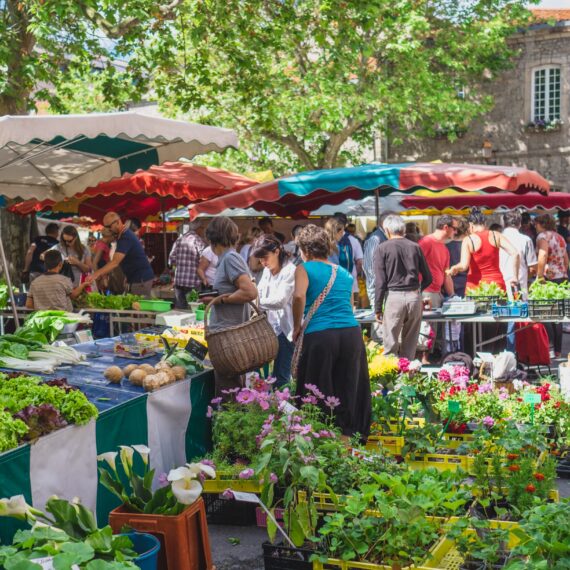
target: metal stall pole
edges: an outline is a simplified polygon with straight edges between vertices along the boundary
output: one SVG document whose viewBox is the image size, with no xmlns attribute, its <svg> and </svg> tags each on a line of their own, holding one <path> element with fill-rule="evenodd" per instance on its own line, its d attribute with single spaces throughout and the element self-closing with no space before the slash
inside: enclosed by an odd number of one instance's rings
<svg viewBox="0 0 570 570">
<path fill-rule="evenodd" d="M 10 278 L 9 268 L 6 257 L 5 253 L 4 244 L 2 239 L 0 239 L 0 253 L 2 265 L 7 283 L 9 295 L 11 301 L 13 314 L 15 322 L 17 328 L 20 326 L 17 308 L 15 299 L 12 287 L 11 276 Z M 0 234 L 1 236 L 2 221 L 1 214 L 0 217 Z"/>
</svg>

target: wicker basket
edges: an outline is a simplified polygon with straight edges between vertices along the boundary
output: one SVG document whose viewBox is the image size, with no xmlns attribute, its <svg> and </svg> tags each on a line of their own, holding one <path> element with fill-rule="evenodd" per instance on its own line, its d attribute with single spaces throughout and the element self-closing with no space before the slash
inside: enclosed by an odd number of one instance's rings
<svg viewBox="0 0 570 570">
<path fill-rule="evenodd" d="M 214 369 L 221 374 L 229 376 L 242 374 L 249 371 L 257 369 L 276 358 L 278 350 L 278 342 L 277 337 L 267 319 L 266 314 L 261 312 L 256 304 L 249 302 L 257 314 L 242 324 L 219 330 L 210 331 L 208 325 L 208 316 L 211 306 L 221 297 L 217 297 L 208 304 L 205 310 L 204 321 L 205 339 L 208 345 L 208 353 Z"/>
</svg>

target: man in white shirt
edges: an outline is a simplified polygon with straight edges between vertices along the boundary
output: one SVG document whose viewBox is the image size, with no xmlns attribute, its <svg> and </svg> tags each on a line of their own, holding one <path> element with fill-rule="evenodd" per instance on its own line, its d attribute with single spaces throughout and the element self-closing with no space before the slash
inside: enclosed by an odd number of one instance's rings
<svg viewBox="0 0 570 570">
<path fill-rule="evenodd" d="M 521 288 L 523 299 L 527 300 L 528 290 L 528 283 L 529 275 L 535 275 L 537 267 L 537 257 L 535 248 L 531 238 L 519 231 L 521 224 L 521 214 L 516 211 L 507 213 L 503 217 L 504 228 L 503 234 L 507 239 L 520 253 L 520 261 L 518 281 Z M 501 272 L 506 283 L 510 282 L 513 278 L 513 267 L 511 256 L 501 248 L 500 253 L 500 266 Z M 514 322 L 508 324 L 507 350 L 513 352 L 515 348 Z"/>
</svg>

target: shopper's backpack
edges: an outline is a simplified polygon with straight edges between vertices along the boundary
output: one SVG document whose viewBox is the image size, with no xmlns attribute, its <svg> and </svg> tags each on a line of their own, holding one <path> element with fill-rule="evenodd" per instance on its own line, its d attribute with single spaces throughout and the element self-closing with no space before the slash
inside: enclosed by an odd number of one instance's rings
<svg viewBox="0 0 570 570">
<path fill-rule="evenodd" d="M 351 245 L 350 238 L 346 232 L 339 241 L 337 245 L 338 247 L 339 265 L 345 269 L 351 274 L 353 270 L 354 264 L 352 244 Z"/>
</svg>

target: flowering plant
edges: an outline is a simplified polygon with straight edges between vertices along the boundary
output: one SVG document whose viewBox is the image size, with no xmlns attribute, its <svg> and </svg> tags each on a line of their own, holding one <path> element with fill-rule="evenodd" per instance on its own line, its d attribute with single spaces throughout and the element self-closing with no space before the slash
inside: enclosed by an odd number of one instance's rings
<svg viewBox="0 0 570 570">
<path fill-rule="evenodd" d="M 216 474 L 212 465 L 205 462 L 186 464 L 158 477 L 158 481 L 161 486 L 154 492 L 152 488 L 155 477 L 155 470 L 149 468 L 149 459 L 150 449 L 142 444 L 131 446 L 121 446 L 119 452 L 109 452 L 99 455 L 98 460 L 105 465 L 99 468 L 101 484 L 120 499 L 125 507 L 130 511 L 147 514 L 156 514 L 174 516 L 180 514 L 187 506 L 192 504 L 200 497 L 202 490 L 201 482 L 206 478 L 215 478 Z M 140 456 L 143 466 L 143 475 L 139 476 L 135 471 L 134 462 L 134 455 L 135 451 Z"/>
<path fill-rule="evenodd" d="M 540 457 L 547 448 L 546 429 L 542 426 L 517 426 L 510 422 L 504 422 L 496 425 L 492 432 L 482 429 L 475 432 L 475 438 L 470 447 L 473 456 L 474 491 L 478 496 L 478 502 L 486 513 L 491 507 L 499 517 L 507 513 L 505 508 L 500 506 L 501 501 L 506 501 L 514 514 L 519 515 L 536 503 L 547 499 L 549 492 L 553 487 L 556 474 L 554 460 L 548 456 Z"/>
<path fill-rule="evenodd" d="M 114 535 L 110 526 L 99 529 L 92 512 L 75 499 L 70 502 L 54 496 L 47 500 L 45 513 L 28 505 L 24 497 L 20 495 L 5 499 L 0 499 L 0 516 L 12 517 L 26 522 L 33 527 L 29 530 L 21 530 L 16 533 L 11 546 L 0 546 L 0 567 L 8 569 L 29 569 L 41 567 L 34 560 L 51 556 L 53 568 L 78 568 L 109 570 L 137 569 L 136 565 L 129 561 L 136 557 L 130 537 L 123 535 Z"/>
<path fill-rule="evenodd" d="M 376 353 L 369 358 L 368 363 L 369 374 L 371 382 L 381 384 L 385 387 L 391 387 L 396 381 L 400 371 L 398 358 L 390 355 L 386 356 L 382 354 Z"/>
<path fill-rule="evenodd" d="M 308 539 L 314 535 L 317 521 L 317 513 L 312 492 L 325 489 L 326 478 L 322 468 L 323 461 L 318 449 L 328 441 L 337 437 L 333 414 L 334 409 L 341 404 L 337 398 L 325 396 L 315 385 L 306 384 L 307 395 L 300 399 L 300 409 L 290 410 L 290 413 L 283 411 L 275 415 L 269 416 L 260 433 L 260 451 L 255 470 L 261 477 L 263 482 L 262 501 L 273 509 L 280 505 L 284 510 L 284 521 L 287 533 L 296 546 L 300 546 Z M 282 498 L 275 500 L 275 487 L 278 482 L 285 490 Z M 268 532 L 270 539 L 274 539 L 276 529 L 272 521 L 268 520 Z M 306 500 L 299 501 L 299 490 L 306 491 Z"/>
<path fill-rule="evenodd" d="M 289 400 L 291 396 L 288 387 L 281 391 L 269 391 L 270 385 L 266 379 L 263 384 L 255 378 L 249 387 L 232 389 L 224 391 L 225 401 L 220 397 L 214 398 L 211 402 L 207 415 L 213 419 L 212 435 L 214 448 L 214 460 L 216 464 L 228 462 L 249 465 L 259 454 L 257 437 L 267 417 L 277 412 L 280 404 Z"/>
</svg>

